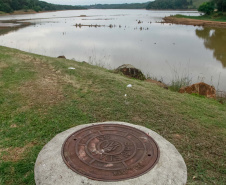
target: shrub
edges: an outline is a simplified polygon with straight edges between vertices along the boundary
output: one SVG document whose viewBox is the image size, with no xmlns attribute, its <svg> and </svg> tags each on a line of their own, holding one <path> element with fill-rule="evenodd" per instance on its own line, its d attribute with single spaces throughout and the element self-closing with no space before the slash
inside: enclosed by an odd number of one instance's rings
<svg viewBox="0 0 226 185">
<path fill-rule="evenodd" d="M 214 3 L 212 2 L 205 2 L 199 6 L 198 11 L 205 13 L 207 15 L 209 15 L 213 13 L 214 11 Z"/>
<path fill-rule="evenodd" d="M 5 13 L 9 13 L 13 12 L 12 8 L 8 5 L 10 4 L 4 3 L 2 4 L 0 4 L 0 11 L 7 12 Z"/>
<path fill-rule="evenodd" d="M 40 6 L 36 6 L 32 9 L 34 9 L 34 11 L 38 12 L 42 10 Z"/>
<path fill-rule="evenodd" d="M 170 90 L 178 92 L 179 91 L 181 87 L 189 86 L 190 85 L 192 80 L 188 77 L 183 77 L 179 78 L 181 77 L 177 77 L 175 78 L 171 81 L 171 85 L 170 83 L 169 88 Z"/>
<path fill-rule="evenodd" d="M 28 12 L 29 8 L 28 6 L 23 6 L 24 11 L 27 12 Z"/>
</svg>

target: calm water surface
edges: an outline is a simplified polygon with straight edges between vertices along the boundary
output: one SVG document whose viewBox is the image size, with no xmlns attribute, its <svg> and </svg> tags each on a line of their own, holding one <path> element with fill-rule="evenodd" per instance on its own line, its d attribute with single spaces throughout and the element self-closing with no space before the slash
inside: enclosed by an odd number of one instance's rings
<svg viewBox="0 0 226 185">
<path fill-rule="evenodd" d="M 77 11 L 63 11 L 35 14 L 19 15 L 1 16 L 0 21 L 5 20 L 17 20 L 34 23 L 32 25 L 19 28 L 11 28 L 0 30 L 0 45 L 19 49 L 30 52 L 55 57 L 60 55 L 64 55 L 69 59 L 74 59 L 78 61 L 84 61 L 105 66 L 109 68 L 115 68 L 123 64 L 131 64 L 140 69 L 146 74 L 168 83 L 174 78 L 178 76 L 181 78 L 185 77 L 189 77 L 193 83 L 203 81 L 214 86 L 219 90 L 226 90 L 226 29 L 214 28 L 205 28 L 192 26 L 165 24 L 158 23 L 165 16 L 176 14 L 195 15 L 200 15 L 196 12 L 164 11 L 130 10 L 81 10 Z M 82 26 L 74 26 L 77 24 Z"/>
</svg>

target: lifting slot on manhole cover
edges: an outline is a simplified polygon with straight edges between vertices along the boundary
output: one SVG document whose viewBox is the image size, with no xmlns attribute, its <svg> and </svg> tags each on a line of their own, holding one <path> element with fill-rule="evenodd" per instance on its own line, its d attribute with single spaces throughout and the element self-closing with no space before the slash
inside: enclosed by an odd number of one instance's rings
<svg viewBox="0 0 226 185">
<path fill-rule="evenodd" d="M 77 131 L 70 135 L 65 141 L 62 148 L 62 156 L 65 163 L 70 169 L 79 174 L 94 180 L 105 181 L 116 181 L 138 177 L 152 169 L 158 161 L 160 153 L 157 143 L 147 134 L 135 128 L 123 125 L 113 124 L 101 124 L 87 127 Z"/>
</svg>

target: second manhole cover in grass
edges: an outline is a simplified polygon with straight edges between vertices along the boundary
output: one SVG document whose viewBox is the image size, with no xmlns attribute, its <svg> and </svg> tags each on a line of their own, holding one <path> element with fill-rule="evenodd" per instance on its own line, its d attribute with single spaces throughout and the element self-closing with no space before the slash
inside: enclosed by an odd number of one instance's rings
<svg viewBox="0 0 226 185">
<path fill-rule="evenodd" d="M 147 134 L 135 128 L 129 126 L 113 124 L 101 124 L 99 125 L 90 126 L 77 131 L 70 135 L 65 141 L 62 148 L 62 156 L 64 161 L 69 168 L 79 174 L 94 180 L 105 181 L 117 181 L 137 177 L 151 170 L 158 161 L 159 155 L 159 149 L 156 142 Z"/>
</svg>

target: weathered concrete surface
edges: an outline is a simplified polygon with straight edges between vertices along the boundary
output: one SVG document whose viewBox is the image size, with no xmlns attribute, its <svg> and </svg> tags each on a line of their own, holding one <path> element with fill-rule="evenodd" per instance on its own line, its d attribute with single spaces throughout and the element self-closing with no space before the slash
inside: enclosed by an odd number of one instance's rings
<svg viewBox="0 0 226 185">
<path fill-rule="evenodd" d="M 174 146 L 162 137 L 156 133 L 144 127 L 127 123 L 121 122 L 106 122 L 102 123 L 96 123 L 76 126 L 57 135 L 48 143 L 44 146 L 41 152 L 40 152 L 36 161 L 34 172 L 35 172 L 35 181 L 37 185 L 153 185 L 179 185 L 186 184 L 187 178 L 187 169 L 184 161 L 182 157 Z M 134 127 L 143 131 L 150 135 L 157 143 L 159 147 L 160 151 L 160 155 L 159 162 L 155 166 L 155 167 L 145 174 L 136 178 L 121 181 L 113 182 L 109 182 L 95 181 L 81 175 L 77 174 L 67 167 L 63 160 L 61 156 L 61 151 L 62 145 L 67 137 L 76 131 L 85 127 L 98 124 L 120 124 Z"/>
</svg>

